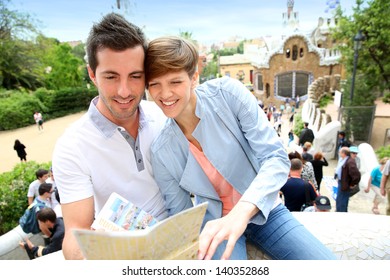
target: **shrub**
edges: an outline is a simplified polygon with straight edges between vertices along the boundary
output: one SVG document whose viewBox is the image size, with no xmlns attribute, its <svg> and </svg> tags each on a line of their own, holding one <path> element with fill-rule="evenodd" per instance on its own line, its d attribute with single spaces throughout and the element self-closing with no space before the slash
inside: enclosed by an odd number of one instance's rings
<svg viewBox="0 0 390 280">
<path fill-rule="evenodd" d="M 380 159 L 381 159 L 385 157 L 389 157 L 390 159 L 390 145 L 386 146 L 383 146 L 377 149 L 375 152 L 379 160 Z"/>
<path fill-rule="evenodd" d="M 45 121 L 55 118 L 60 117 L 85 110 L 87 109 L 91 100 L 98 94 L 95 86 L 90 89 L 84 88 L 73 88 L 57 90 L 57 91 L 41 88 L 33 93 L 20 92 L 16 91 L 0 93 L 0 130 L 9 130 L 27 126 L 35 123 L 33 116 L 34 112 L 37 110 L 41 112 Z"/>
<path fill-rule="evenodd" d="M 36 179 L 35 172 L 40 168 L 49 169 L 51 164 L 50 162 L 40 164 L 34 161 L 27 161 L 29 162 L 17 164 L 12 171 L 0 174 L 0 235 L 1 235 L 15 228 L 18 224 L 19 218 L 23 215 L 24 211 L 28 205 L 27 193 L 30 183 Z"/>
<path fill-rule="evenodd" d="M 294 124 L 293 133 L 299 137 L 304 127 L 304 123 L 303 121 L 300 113 L 295 113 L 294 120 Z"/>
</svg>

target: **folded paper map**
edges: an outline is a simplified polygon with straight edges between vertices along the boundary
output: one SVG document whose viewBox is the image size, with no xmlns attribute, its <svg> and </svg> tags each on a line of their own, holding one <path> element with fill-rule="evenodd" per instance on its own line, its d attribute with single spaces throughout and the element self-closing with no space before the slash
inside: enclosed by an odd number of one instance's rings
<svg viewBox="0 0 390 280">
<path fill-rule="evenodd" d="M 89 260 L 187 260 L 192 260 L 197 259 L 197 255 L 199 244 L 199 236 L 203 220 L 207 207 L 207 203 L 202 203 L 159 222 L 140 230 L 123 231 L 73 230 L 82 252 L 85 258 Z"/>
<path fill-rule="evenodd" d="M 91 227 L 96 230 L 103 229 L 107 231 L 116 231 L 135 230 L 144 229 L 148 227 L 157 223 L 158 221 L 151 215 L 127 200 L 125 198 L 114 192 L 112 193 L 93 223 Z"/>
</svg>

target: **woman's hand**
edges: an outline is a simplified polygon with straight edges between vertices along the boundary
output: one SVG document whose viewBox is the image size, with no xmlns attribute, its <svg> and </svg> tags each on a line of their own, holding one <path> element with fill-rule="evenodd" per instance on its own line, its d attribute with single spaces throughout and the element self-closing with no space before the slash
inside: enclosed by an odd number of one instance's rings
<svg viewBox="0 0 390 280">
<path fill-rule="evenodd" d="M 234 207 L 227 215 L 221 218 L 207 222 L 199 237 L 199 246 L 198 259 L 203 259 L 208 260 L 212 258 L 219 244 L 225 240 L 228 240 L 225 251 L 220 259 L 229 259 L 237 240 L 238 240 L 245 230 L 249 221 L 259 210 L 254 204 L 248 202 L 240 201 Z"/>
</svg>

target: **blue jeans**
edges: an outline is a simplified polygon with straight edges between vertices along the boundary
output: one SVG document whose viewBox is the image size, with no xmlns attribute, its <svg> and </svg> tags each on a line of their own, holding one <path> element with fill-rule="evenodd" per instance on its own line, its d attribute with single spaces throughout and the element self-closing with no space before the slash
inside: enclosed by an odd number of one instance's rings
<svg viewBox="0 0 390 280">
<path fill-rule="evenodd" d="M 348 191 L 342 191 L 341 188 L 341 182 L 342 181 L 338 180 L 338 187 L 336 201 L 336 212 L 348 212 L 348 205 L 350 196 L 350 192 Z"/>
<path fill-rule="evenodd" d="M 270 212 L 267 222 L 263 225 L 257 225 L 252 223 L 248 224 L 247 228 L 242 236 L 238 240 L 230 258 L 236 260 L 247 260 L 246 243 L 246 238 L 250 241 L 257 247 L 273 259 L 278 260 L 331 260 L 336 259 L 335 255 L 312 234 L 300 223 L 297 220 L 284 205 L 280 204 Z M 212 259 L 220 259 L 225 249 L 227 240 L 219 245 Z"/>
</svg>

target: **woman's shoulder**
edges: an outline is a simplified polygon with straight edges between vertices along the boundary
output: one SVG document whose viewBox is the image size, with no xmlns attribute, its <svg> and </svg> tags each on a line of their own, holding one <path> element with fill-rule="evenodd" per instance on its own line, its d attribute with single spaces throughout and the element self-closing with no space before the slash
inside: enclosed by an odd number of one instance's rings
<svg viewBox="0 0 390 280">
<path fill-rule="evenodd" d="M 154 140 L 151 146 L 151 151 L 152 153 L 156 153 L 160 151 L 166 145 L 170 145 L 170 143 L 174 143 L 170 140 L 175 137 L 174 136 L 174 120 L 170 119 L 168 119 L 158 135 Z"/>
</svg>

